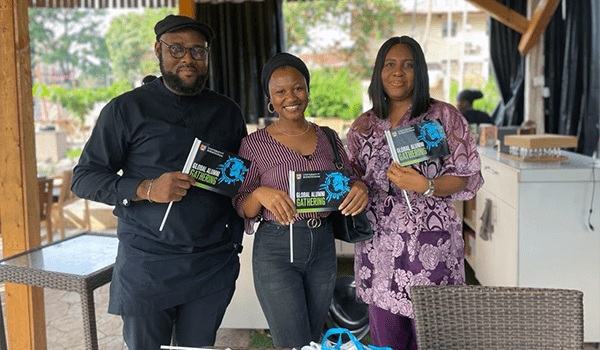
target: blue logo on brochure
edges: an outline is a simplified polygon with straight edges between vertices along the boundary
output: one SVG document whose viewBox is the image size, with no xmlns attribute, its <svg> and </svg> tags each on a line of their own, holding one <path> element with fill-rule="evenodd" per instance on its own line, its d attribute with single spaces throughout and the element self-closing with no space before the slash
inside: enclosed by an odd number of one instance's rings
<svg viewBox="0 0 600 350">
<path fill-rule="evenodd" d="M 427 150 L 431 150 L 431 148 L 438 146 L 442 140 L 446 138 L 442 125 L 437 125 L 433 122 L 428 122 L 423 124 L 420 128 L 420 135 L 416 138 L 420 141 L 424 142 Z"/>
<path fill-rule="evenodd" d="M 332 172 L 327 175 L 324 183 L 320 185 L 320 189 L 324 190 L 327 194 L 326 202 L 332 199 L 338 199 L 350 191 L 349 182 L 349 178 L 343 175 L 339 172 Z"/>
<path fill-rule="evenodd" d="M 219 183 L 225 182 L 227 184 L 231 184 L 238 181 L 243 181 L 245 174 L 248 169 L 244 164 L 242 160 L 238 158 L 229 158 L 225 163 L 217 166 L 217 168 L 221 171 L 221 175 L 217 182 Z"/>
</svg>

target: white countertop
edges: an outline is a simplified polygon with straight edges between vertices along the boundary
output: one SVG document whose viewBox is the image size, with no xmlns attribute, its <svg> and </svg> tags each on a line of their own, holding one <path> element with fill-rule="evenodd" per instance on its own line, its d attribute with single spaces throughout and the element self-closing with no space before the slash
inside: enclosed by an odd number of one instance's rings
<svg viewBox="0 0 600 350">
<path fill-rule="evenodd" d="M 593 158 L 585 155 L 567 151 L 561 153 L 569 158 L 565 161 L 545 162 L 522 162 L 510 159 L 498 154 L 497 150 L 489 147 L 478 147 L 478 151 L 481 157 L 492 159 L 503 165 L 514 169 L 519 172 L 519 182 L 578 182 L 583 181 L 588 182 L 595 178 L 596 181 L 600 181 L 600 163 L 595 163 Z"/>
</svg>

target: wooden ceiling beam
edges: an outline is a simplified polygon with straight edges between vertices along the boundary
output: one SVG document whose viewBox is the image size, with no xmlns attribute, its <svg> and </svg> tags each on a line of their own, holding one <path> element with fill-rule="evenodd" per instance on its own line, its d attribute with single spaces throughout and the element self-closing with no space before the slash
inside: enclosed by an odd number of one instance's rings
<svg viewBox="0 0 600 350">
<path fill-rule="evenodd" d="M 524 16 L 517 12 L 494 0 L 466 0 L 466 1 L 483 10 L 496 20 L 523 35 L 522 36 L 518 48 L 521 55 L 525 56 L 535 44 L 539 41 L 551 19 L 561 0 L 544 0 L 541 2 L 532 16 L 530 21 Z"/>
<path fill-rule="evenodd" d="M 193 18 L 196 18 L 196 8 L 195 1 L 193 0 L 180 0 L 179 3 L 179 14 Z"/>
<path fill-rule="evenodd" d="M 496 20 L 521 34 L 525 34 L 529 28 L 530 21 L 521 14 L 494 0 L 466 0 L 466 1 L 483 10 Z"/>
<path fill-rule="evenodd" d="M 177 0 L 154 0 L 153 2 L 150 0 L 27 0 L 28 6 L 34 8 L 101 8 L 99 9 L 108 8 L 137 8 L 144 7 L 142 8 L 153 7 L 177 7 Z M 180 0 L 192 3 L 194 0 Z"/>
<path fill-rule="evenodd" d="M 526 32 L 521 39 L 518 48 L 522 56 L 526 56 L 529 51 L 540 39 L 557 8 L 561 0 L 544 0 L 539 5 L 533 15 Z"/>
</svg>

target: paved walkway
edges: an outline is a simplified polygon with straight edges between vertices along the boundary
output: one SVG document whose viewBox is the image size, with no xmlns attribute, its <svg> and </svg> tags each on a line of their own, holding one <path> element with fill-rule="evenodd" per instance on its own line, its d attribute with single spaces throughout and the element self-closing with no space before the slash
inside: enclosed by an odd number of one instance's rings
<svg viewBox="0 0 600 350">
<path fill-rule="evenodd" d="M 85 343 L 83 330 L 80 297 L 79 293 L 48 289 L 44 289 L 47 346 L 47 350 L 85 350 Z M 106 312 L 108 305 L 109 284 L 94 290 L 99 350 L 127 350 L 122 335 L 122 322 L 119 316 L 111 315 Z M 250 329 L 219 329 L 215 346 L 225 348 L 248 348 L 250 341 Z M 2 283 L 1 288 L 2 299 L 4 307 L 4 286 Z"/>
<path fill-rule="evenodd" d="M 83 333 L 80 298 L 79 293 L 45 289 L 45 298 L 48 350 L 74 350 L 85 349 Z M 122 337 L 122 322 L 120 317 L 107 313 L 109 285 L 106 285 L 94 291 L 99 349 L 122 350 L 127 349 Z M 239 348 L 248 347 L 250 339 L 250 330 L 228 329 L 219 329 L 216 345 L 220 347 Z"/>
<path fill-rule="evenodd" d="M 47 350 L 85 350 L 85 344 L 80 296 L 78 293 L 51 289 L 44 289 L 47 346 Z M 120 316 L 111 315 L 107 313 L 110 283 L 95 290 L 94 294 L 99 350 L 127 350 L 122 335 L 122 322 Z M 250 329 L 219 329 L 215 346 L 225 348 L 248 348 L 250 341 Z M 0 282 L 0 295 L 2 299 L 3 315 L 6 317 L 4 291 L 4 284 Z M 66 236 L 73 234 L 69 229 Z M 1 239 L 0 241 L 0 256 L 1 254 Z M 107 230 L 107 232 L 114 232 L 114 230 Z M 57 234 L 55 240 L 60 239 Z"/>
</svg>

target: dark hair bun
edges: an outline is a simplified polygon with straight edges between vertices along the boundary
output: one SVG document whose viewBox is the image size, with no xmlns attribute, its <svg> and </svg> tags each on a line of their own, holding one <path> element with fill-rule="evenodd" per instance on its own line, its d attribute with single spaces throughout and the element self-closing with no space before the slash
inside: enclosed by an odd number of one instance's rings
<svg viewBox="0 0 600 350">
<path fill-rule="evenodd" d="M 483 93 L 479 90 L 471 90 L 467 89 L 460 92 L 457 98 L 459 100 L 463 100 L 467 101 L 472 104 L 474 100 L 478 99 L 483 97 Z"/>
</svg>

